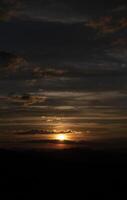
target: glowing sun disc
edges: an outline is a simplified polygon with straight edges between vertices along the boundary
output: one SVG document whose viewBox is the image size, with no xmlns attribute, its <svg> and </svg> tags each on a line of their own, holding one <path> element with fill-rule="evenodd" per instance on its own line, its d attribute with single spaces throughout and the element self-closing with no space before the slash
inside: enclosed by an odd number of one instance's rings
<svg viewBox="0 0 127 200">
<path fill-rule="evenodd" d="M 64 141 L 66 138 L 64 134 L 59 134 L 58 136 L 57 134 L 57 139 L 61 141 Z"/>
</svg>

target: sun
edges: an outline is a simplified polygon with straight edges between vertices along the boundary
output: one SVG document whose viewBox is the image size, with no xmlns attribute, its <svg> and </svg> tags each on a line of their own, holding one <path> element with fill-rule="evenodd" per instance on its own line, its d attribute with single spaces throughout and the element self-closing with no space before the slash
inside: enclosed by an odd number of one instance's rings
<svg viewBox="0 0 127 200">
<path fill-rule="evenodd" d="M 58 134 L 57 137 L 58 140 L 63 141 L 66 139 L 65 134 Z"/>
</svg>

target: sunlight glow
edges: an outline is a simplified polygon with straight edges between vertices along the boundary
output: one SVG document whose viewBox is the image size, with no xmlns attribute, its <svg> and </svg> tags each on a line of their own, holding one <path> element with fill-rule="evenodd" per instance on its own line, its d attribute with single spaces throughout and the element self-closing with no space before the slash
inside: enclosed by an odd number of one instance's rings
<svg viewBox="0 0 127 200">
<path fill-rule="evenodd" d="M 58 134 L 57 136 L 57 140 L 64 141 L 66 138 L 65 134 Z"/>
</svg>

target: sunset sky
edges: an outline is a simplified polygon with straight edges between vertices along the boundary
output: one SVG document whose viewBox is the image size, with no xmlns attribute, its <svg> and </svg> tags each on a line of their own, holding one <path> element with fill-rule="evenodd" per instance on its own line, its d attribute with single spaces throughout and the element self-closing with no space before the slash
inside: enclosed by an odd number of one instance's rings
<svg viewBox="0 0 127 200">
<path fill-rule="evenodd" d="M 99 141 L 99 145 L 105 141 L 105 146 L 109 140 L 113 144 L 121 145 L 122 141 L 127 141 L 127 1 L 123 0 L 24 0 L 1 0 L 0 3 L 0 147 L 31 145 L 36 147 L 49 143 L 48 147 L 57 140 L 64 140 L 63 136 L 58 137 L 57 135 L 61 134 L 65 135 L 65 143 L 74 143 L 82 144 L 86 142 L 90 142 Z"/>
</svg>

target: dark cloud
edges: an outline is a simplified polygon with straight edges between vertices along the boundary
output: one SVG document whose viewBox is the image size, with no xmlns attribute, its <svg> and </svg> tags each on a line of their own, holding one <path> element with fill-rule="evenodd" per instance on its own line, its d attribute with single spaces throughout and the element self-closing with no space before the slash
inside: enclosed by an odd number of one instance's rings
<svg viewBox="0 0 127 200">
<path fill-rule="evenodd" d="M 112 10 L 119 11 L 121 10 L 119 9 L 125 7 L 126 3 L 124 0 L 120 1 L 98 0 L 96 2 L 92 0 L 87 1 L 79 0 L 73 0 L 75 1 L 69 0 L 46 0 L 48 1 L 42 0 L 35 1 L 33 0 L 27 0 L 29 1 L 23 0 L 4 0 L 0 3 L 1 7 L 1 18 L 5 19 L 17 17 L 18 18 L 28 20 L 33 20 L 50 21 L 54 22 L 54 21 L 58 22 L 71 23 L 80 22 L 84 22 L 90 18 L 94 16 L 98 16 L 103 14 L 110 13 Z"/>
<path fill-rule="evenodd" d="M 18 71 L 20 69 L 24 68 L 27 64 L 26 60 L 23 57 L 19 56 L 16 55 L 11 53 L 5 52 L 4 51 L 2 52 L 1 50 L 0 55 L 0 67 L 1 67 L 0 69 L 1 73 L 5 72 L 6 74 L 6 75 L 10 73 L 14 73 Z"/>
<path fill-rule="evenodd" d="M 24 58 L 20 56 L 11 53 L 5 52 L 0 52 L 0 63 L 1 69 L 0 67 L 1 75 L 0 77 L 9 78 L 13 76 L 13 78 L 19 78 L 24 79 L 24 77 L 29 78 L 27 79 L 38 78 L 55 77 L 59 77 L 64 76 L 65 73 L 66 75 L 66 71 L 63 69 L 58 69 L 51 66 L 44 67 L 38 66 L 33 65 L 35 64 L 30 63 Z"/>
<path fill-rule="evenodd" d="M 17 15 L 17 11 L 20 6 L 20 1 L 14 0 L 1 0 L 0 5 L 0 20 L 3 21 L 7 21 L 11 19 L 12 18 L 16 17 Z"/>
<path fill-rule="evenodd" d="M 125 75 L 126 71 L 126 67 L 121 67 L 121 69 L 119 68 L 119 64 L 111 62 L 99 61 L 95 60 L 97 61 L 92 62 L 74 63 L 74 60 L 72 63 L 68 62 L 68 64 L 61 63 L 56 65 L 52 64 L 53 65 L 49 65 L 45 63 L 45 65 L 41 65 L 41 62 L 38 66 L 31 62 L 21 56 L 10 53 L 4 52 L 0 52 L 0 66 L 1 64 L 0 72 L 1 70 L 0 78 L 2 79 L 25 80 L 35 80 L 43 78 L 45 79 L 48 78 L 54 78 L 59 77 L 57 78 L 64 77 L 85 77 L 89 76 L 96 77 L 106 76 L 117 75 Z"/>
<path fill-rule="evenodd" d="M 26 69 L 24 74 L 24 70 L 17 75 L 17 79 L 21 79 L 21 76 L 28 80 L 31 75 L 32 79 L 39 77 L 64 77 L 62 76 L 68 77 L 83 76 L 91 74 L 108 74 L 106 70 L 109 69 L 114 69 L 118 70 L 119 67 L 120 74 L 122 73 L 125 74 L 125 70 L 121 72 L 121 66 L 126 66 L 125 60 L 126 56 L 124 53 L 122 58 L 118 61 L 119 51 L 117 56 L 113 56 L 116 54 L 116 49 L 112 47 L 113 42 L 120 38 L 124 38 L 126 34 L 125 29 L 122 31 L 122 35 L 115 33 L 115 35 L 109 34 L 105 34 L 104 33 L 105 37 L 100 36 L 96 31 L 88 27 L 84 26 L 84 24 L 72 24 L 68 25 L 66 24 L 37 22 L 16 21 L 5 23 L 0 24 L 1 33 L 0 44 L 1 42 L 1 47 L 4 51 L 13 52 L 28 61 L 28 65 L 21 68 Z M 117 45 L 117 49 L 119 49 L 120 45 Z M 109 71 L 110 75 L 114 73 Z M 9 31 L 9 35 L 7 34 Z"/>
<path fill-rule="evenodd" d="M 126 48 L 127 44 L 127 37 L 125 36 L 123 37 L 118 37 L 115 39 L 114 37 L 114 40 L 112 42 L 112 46 L 116 48 Z"/>
<path fill-rule="evenodd" d="M 46 99 L 46 97 L 42 96 L 33 95 L 27 94 L 25 94 L 21 96 L 11 96 L 11 98 L 9 98 L 13 101 L 11 102 L 15 102 L 23 104 L 23 106 L 27 106 L 25 107 L 35 104 L 43 103 Z"/>
<path fill-rule="evenodd" d="M 97 20 L 92 20 L 88 21 L 85 25 L 89 27 L 94 29 L 103 34 L 108 34 L 115 33 L 119 31 L 121 31 L 125 29 L 127 29 L 127 18 L 123 17 L 116 20 L 113 19 L 113 16 L 104 16 Z"/>
<path fill-rule="evenodd" d="M 25 107 L 28 107 L 32 105 L 41 103 L 45 102 L 46 98 L 46 97 L 38 95 L 25 94 L 19 95 L 13 94 L 8 95 L 10 96 L 6 96 L 2 99 L 4 99 L 9 103 L 13 103 L 13 104 Z"/>
<path fill-rule="evenodd" d="M 20 18 L 21 16 L 23 17 L 27 19 L 27 18 L 33 20 L 52 21 L 68 23 L 83 22 L 87 21 L 87 20 L 96 16 L 96 17 L 100 15 L 112 12 L 112 10 L 116 8 L 117 9 L 120 7 L 125 6 L 125 2 L 124 0 L 120 1 L 108 1 L 110 0 L 105 1 L 97 0 L 96 2 L 92 0 L 88 1 L 78 0 L 71 1 L 73 0 L 55 0 L 51 1 L 51 0 L 46 1 L 42 0 L 38 0 L 40 1 L 22 1 L 22 9 L 20 13 Z"/>
</svg>

